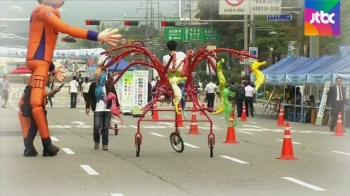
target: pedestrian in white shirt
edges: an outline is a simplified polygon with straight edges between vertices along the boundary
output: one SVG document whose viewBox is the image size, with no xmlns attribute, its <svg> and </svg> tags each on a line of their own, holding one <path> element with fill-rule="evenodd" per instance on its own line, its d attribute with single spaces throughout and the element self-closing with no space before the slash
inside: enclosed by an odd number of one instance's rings
<svg viewBox="0 0 350 196">
<path fill-rule="evenodd" d="M 206 92 L 204 93 L 206 97 L 205 100 L 207 100 L 207 108 L 212 111 L 213 111 L 214 108 L 215 94 L 217 87 L 217 85 L 213 83 L 213 80 L 211 79 L 209 79 L 209 82 L 206 86 L 204 90 Z"/>
<path fill-rule="evenodd" d="M 78 90 L 79 84 L 76 79 L 77 79 L 76 76 L 73 76 L 73 80 L 69 83 L 69 90 L 68 92 L 70 96 L 70 108 L 76 108 L 77 100 Z"/>
<path fill-rule="evenodd" d="M 166 67 L 170 59 L 171 55 L 171 54 L 175 53 L 176 55 L 176 61 L 175 68 L 178 67 L 180 67 L 175 71 L 182 71 L 183 67 L 183 61 L 185 60 L 186 56 L 186 54 L 185 53 L 180 51 L 178 52 L 176 51 L 177 45 L 176 41 L 172 40 L 171 40 L 167 42 L 167 47 L 169 51 L 169 54 L 164 56 L 163 57 L 163 66 Z M 173 64 L 171 63 L 168 70 L 172 70 L 173 66 Z"/>
<path fill-rule="evenodd" d="M 255 89 L 251 86 L 250 82 L 248 82 L 245 88 L 245 102 L 246 114 L 248 118 L 249 114 L 250 113 L 253 118 L 254 116 L 254 104 L 253 106 L 255 94 Z"/>
<path fill-rule="evenodd" d="M 85 81 L 82 85 L 82 89 L 81 96 L 83 96 L 85 103 L 86 105 L 87 99 L 88 92 L 91 84 L 89 81 L 89 77 L 85 77 Z"/>
</svg>

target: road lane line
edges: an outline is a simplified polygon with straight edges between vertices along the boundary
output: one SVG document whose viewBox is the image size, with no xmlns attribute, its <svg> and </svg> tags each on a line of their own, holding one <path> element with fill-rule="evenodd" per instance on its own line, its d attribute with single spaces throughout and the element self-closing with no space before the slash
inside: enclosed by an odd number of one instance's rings
<svg viewBox="0 0 350 196">
<path fill-rule="evenodd" d="M 52 142 L 53 141 L 59 141 L 56 137 L 52 136 L 50 136 Z"/>
<path fill-rule="evenodd" d="M 190 144 L 184 142 L 184 145 L 192 148 L 196 148 L 196 149 L 200 148 L 200 147 Z"/>
<path fill-rule="evenodd" d="M 234 158 L 224 155 L 219 156 L 221 157 L 232 161 L 242 164 L 248 164 L 250 163 Z"/>
<path fill-rule="evenodd" d="M 86 171 L 89 175 L 99 175 L 95 170 L 88 165 L 80 165 L 80 167 Z"/>
<path fill-rule="evenodd" d="M 150 133 L 150 134 L 160 137 L 164 137 L 166 136 L 156 133 L 152 133 L 154 132 Z"/>
<path fill-rule="evenodd" d="M 255 133 L 253 133 L 243 131 L 237 131 L 239 132 L 251 135 Z"/>
<path fill-rule="evenodd" d="M 284 179 L 295 183 L 308 188 L 312 189 L 316 191 L 328 191 L 326 190 L 321 188 L 307 183 L 296 179 L 291 177 L 281 177 Z"/>
<path fill-rule="evenodd" d="M 66 152 L 68 154 L 75 154 L 71 149 L 67 148 L 62 148 L 62 150 Z"/>
<path fill-rule="evenodd" d="M 161 117 L 168 118 L 172 118 L 168 116 L 163 116 Z"/>
<path fill-rule="evenodd" d="M 340 154 L 342 154 L 350 156 L 350 153 L 348 153 L 337 151 L 332 151 L 332 152 Z"/>
<path fill-rule="evenodd" d="M 257 128 L 260 129 L 266 129 L 264 128 L 259 126 L 247 125 L 243 125 L 243 127 Z"/>
<path fill-rule="evenodd" d="M 130 128 L 138 128 L 138 127 L 133 125 L 129 125 Z"/>
<path fill-rule="evenodd" d="M 301 145 L 301 143 L 296 142 L 292 142 L 292 143 L 297 145 Z M 281 139 L 275 139 L 282 142 L 284 141 Z"/>
<path fill-rule="evenodd" d="M 253 123 L 254 124 L 259 122 L 248 121 L 249 123 Z"/>
<path fill-rule="evenodd" d="M 111 193 L 111 196 L 125 196 L 123 194 L 119 193 Z"/>
</svg>

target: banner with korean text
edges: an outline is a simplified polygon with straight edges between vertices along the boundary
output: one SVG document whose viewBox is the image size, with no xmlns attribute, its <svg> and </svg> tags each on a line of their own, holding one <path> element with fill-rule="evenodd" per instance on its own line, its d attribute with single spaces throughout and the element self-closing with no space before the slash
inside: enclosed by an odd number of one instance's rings
<svg viewBox="0 0 350 196">
<path fill-rule="evenodd" d="M 121 104 L 121 108 L 123 113 L 131 113 L 133 102 L 133 92 L 134 84 L 133 71 L 127 71 L 123 74 L 122 81 L 122 89 Z"/>
<path fill-rule="evenodd" d="M 148 71 L 134 70 L 133 73 L 133 87 L 134 85 L 133 92 L 133 106 L 141 107 L 145 106 L 148 102 L 148 76 L 149 72 Z"/>
</svg>

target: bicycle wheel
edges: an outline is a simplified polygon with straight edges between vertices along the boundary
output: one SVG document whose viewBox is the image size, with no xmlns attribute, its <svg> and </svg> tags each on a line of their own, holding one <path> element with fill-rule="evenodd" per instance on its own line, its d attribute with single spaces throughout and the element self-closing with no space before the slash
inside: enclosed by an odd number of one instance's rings
<svg viewBox="0 0 350 196">
<path fill-rule="evenodd" d="M 136 142 L 136 157 L 139 157 L 140 153 L 141 140 L 140 137 L 137 137 Z"/>
<path fill-rule="evenodd" d="M 209 140 L 210 156 L 211 157 L 213 157 L 213 150 L 214 146 L 213 142 L 213 138 L 211 137 Z"/>
<path fill-rule="evenodd" d="M 118 135 L 118 128 L 117 124 L 115 124 L 114 129 L 115 135 Z"/>
<path fill-rule="evenodd" d="M 176 152 L 180 153 L 184 151 L 184 145 L 183 141 L 181 137 L 178 133 L 173 132 L 172 134 L 171 132 L 170 138 L 170 142 L 173 148 Z"/>
</svg>

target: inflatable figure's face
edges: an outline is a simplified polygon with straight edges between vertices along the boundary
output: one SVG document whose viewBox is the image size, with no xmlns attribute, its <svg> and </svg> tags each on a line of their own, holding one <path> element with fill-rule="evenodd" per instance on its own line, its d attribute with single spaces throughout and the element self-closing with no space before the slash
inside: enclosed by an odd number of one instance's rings
<svg viewBox="0 0 350 196">
<path fill-rule="evenodd" d="M 61 8 L 63 5 L 65 1 L 66 0 L 37 0 L 39 4 L 42 4 L 49 5 L 55 8 Z"/>
</svg>

